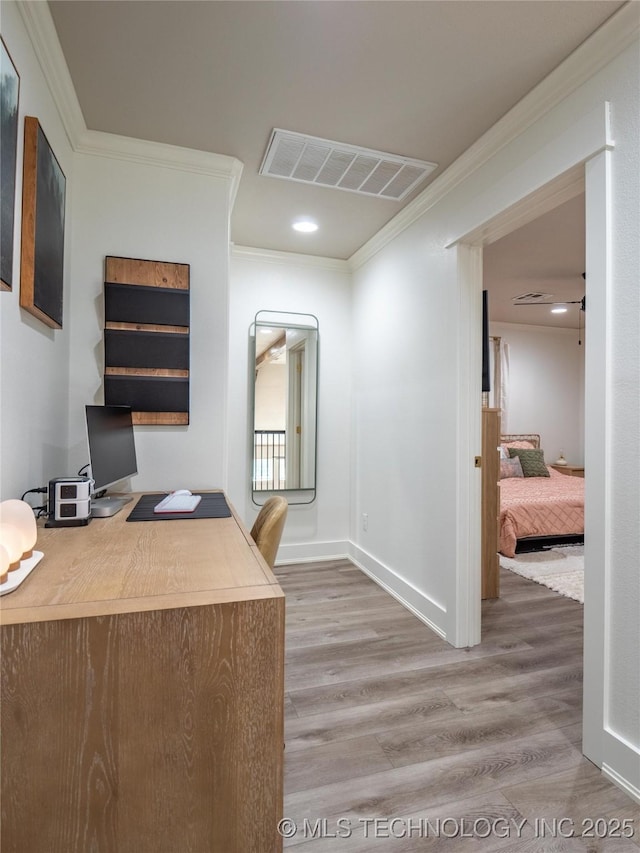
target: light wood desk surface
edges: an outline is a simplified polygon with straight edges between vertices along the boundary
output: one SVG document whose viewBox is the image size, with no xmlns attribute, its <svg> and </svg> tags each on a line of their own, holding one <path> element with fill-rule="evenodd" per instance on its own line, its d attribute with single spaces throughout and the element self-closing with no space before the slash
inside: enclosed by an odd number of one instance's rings
<svg viewBox="0 0 640 853">
<path fill-rule="evenodd" d="M 231 517 L 210 519 L 180 519 L 126 522 L 140 494 L 136 494 L 133 501 L 113 517 L 92 519 L 88 526 L 39 529 L 36 549 L 43 551 L 43 559 L 18 589 L 0 599 L 0 625 L 141 611 L 145 610 L 282 596 L 277 581 L 230 504 Z"/>
<path fill-rule="evenodd" d="M 111 518 L 93 519 L 87 527 L 40 529 L 37 547 L 45 556 L 21 586 L 0 600 L 0 635 L 2 647 L 2 700 L 0 704 L 2 735 L 0 847 L 8 853 L 268 853 L 281 850 L 282 840 L 276 831 L 283 803 L 284 594 L 232 507 L 231 518 L 126 522 L 133 503 Z"/>
</svg>

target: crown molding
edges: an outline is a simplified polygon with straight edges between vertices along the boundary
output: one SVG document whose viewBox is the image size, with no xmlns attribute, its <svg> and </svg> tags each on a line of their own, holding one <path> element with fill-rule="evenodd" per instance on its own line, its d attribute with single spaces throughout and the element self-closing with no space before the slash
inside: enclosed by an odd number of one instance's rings
<svg viewBox="0 0 640 853">
<path fill-rule="evenodd" d="M 129 161 L 134 163 L 186 171 L 232 181 L 235 186 L 234 197 L 244 164 L 233 157 L 192 149 L 91 130 L 84 130 L 76 142 L 74 150 L 79 153 Z"/>
<path fill-rule="evenodd" d="M 608 64 L 638 39 L 640 32 L 640 3 L 630 0 L 472 145 L 420 194 L 349 258 L 351 269 L 355 271 L 441 200 L 459 184 L 533 124 Z"/>
<path fill-rule="evenodd" d="M 86 129 L 86 125 L 60 44 L 47 2 L 27 2 L 27 0 L 16 0 L 16 6 L 21 16 L 52 97 L 59 113 L 64 128 L 71 146 L 74 151 L 78 140 Z"/>
<path fill-rule="evenodd" d="M 229 198 L 232 209 L 244 165 L 236 158 L 204 151 L 159 143 L 91 130 L 87 128 L 47 2 L 15 1 L 34 49 L 71 146 L 74 152 L 128 161 L 134 163 L 195 173 L 229 181 Z"/>
<path fill-rule="evenodd" d="M 349 261 L 321 256 L 317 256 L 264 249 L 236 245 L 231 243 L 231 256 L 246 260 L 283 265 L 291 265 L 316 268 L 345 273 L 350 273 L 351 269 Z"/>
</svg>

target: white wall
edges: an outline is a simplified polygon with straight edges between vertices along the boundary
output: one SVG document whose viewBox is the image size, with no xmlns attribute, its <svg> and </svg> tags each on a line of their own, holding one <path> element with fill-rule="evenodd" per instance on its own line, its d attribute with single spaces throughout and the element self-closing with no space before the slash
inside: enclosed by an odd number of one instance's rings
<svg viewBox="0 0 640 853">
<path fill-rule="evenodd" d="M 29 487 L 43 485 L 52 477 L 73 474 L 88 461 L 83 411 L 85 403 L 102 402 L 104 257 L 108 254 L 189 263 L 191 276 L 191 319 L 190 424 L 185 427 L 136 427 L 139 475 L 130 482 L 133 489 L 209 488 L 226 486 L 226 413 L 228 338 L 228 266 L 230 179 L 215 154 L 209 155 L 97 134 L 90 138 L 96 155 L 73 152 L 21 18 L 13 3 L 2 3 L 2 33 L 21 76 L 15 281 L 19 282 L 19 237 L 23 126 L 24 114 L 37 116 L 67 178 L 63 330 L 52 331 L 19 307 L 17 283 L 12 292 L 0 294 L 2 342 L 1 377 L 2 408 L 0 473 L 2 497 L 18 497 Z"/>
<path fill-rule="evenodd" d="M 188 171 L 102 156 L 78 154 L 74 195 L 75 224 L 72 254 L 73 275 L 70 310 L 71 325 L 70 440 L 72 468 L 76 470 L 87 461 L 84 415 L 85 403 L 102 403 L 104 257 L 112 255 L 190 264 L 190 423 L 183 427 L 135 427 L 139 474 L 130 481 L 134 490 L 167 490 L 177 488 L 217 488 L 225 486 L 226 444 L 226 393 L 228 338 L 228 186 L 225 180 Z"/>
<path fill-rule="evenodd" d="M 569 464 L 580 465 L 584 464 L 584 343 L 579 347 L 576 331 L 521 324 L 489 323 L 490 334 L 501 337 L 504 343 L 509 345 L 508 427 L 502 432 L 515 433 L 538 433 L 541 437 L 541 445 L 548 463 L 555 461 L 562 450 Z"/>
<path fill-rule="evenodd" d="M 456 460 L 457 402 L 457 341 L 460 325 L 460 297 L 453 250 L 446 247 L 574 164 L 581 154 L 573 141 L 581 119 L 610 101 L 613 139 L 611 195 L 615 224 L 612 235 L 612 264 L 615 271 L 612 301 L 610 400 L 611 453 L 606 485 L 614 509 L 607 527 L 607 594 L 604 729 L 599 733 L 611 763 L 640 792 L 640 671 L 638 667 L 640 588 L 637 556 L 640 551 L 640 394 L 638 344 L 640 336 L 638 232 L 640 185 L 638 170 L 639 108 L 638 44 L 634 44 L 469 175 L 432 203 L 413 224 L 365 260 L 354 275 L 354 452 L 357 462 L 354 478 L 354 521 L 365 511 L 370 515 L 368 532 L 354 524 L 355 558 L 413 606 L 442 633 L 452 635 L 457 563 L 456 521 L 458 510 L 455 471 L 472 460 Z M 382 334 L 389 346 L 378 346 Z"/>
<path fill-rule="evenodd" d="M 18 150 L 14 245 L 13 288 L 11 292 L 0 292 L 0 396 L 0 499 L 19 498 L 26 489 L 47 484 L 49 478 L 67 474 L 67 399 L 70 335 L 70 248 L 73 231 L 74 214 L 71 188 L 75 178 L 72 151 L 35 54 L 14 4 L 2 2 L 2 34 L 20 77 Z M 24 115 L 37 117 L 66 177 L 66 213 L 63 312 L 63 330 L 50 329 L 19 306 L 21 207 L 24 124 Z M 41 505 L 43 496 L 33 495 L 32 505 Z"/>
<path fill-rule="evenodd" d="M 455 496 L 454 481 L 456 441 L 454 395 L 456 360 L 455 318 L 457 301 L 454 253 L 432 253 L 434 241 L 442 242 L 444 235 L 426 231 L 426 242 L 418 240 L 415 225 L 355 274 L 354 302 L 354 382 L 353 397 L 355 482 L 352 528 L 356 560 L 404 598 L 441 632 L 447 632 L 446 612 L 453 580 L 452 545 L 455 540 Z M 367 531 L 363 529 L 363 514 L 367 515 Z"/>
<path fill-rule="evenodd" d="M 346 554 L 349 534 L 350 478 L 350 411 L 351 343 L 350 275 L 344 263 L 276 253 L 235 249 L 231 258 L 229 342 L 229 491 L 232 502 L 250 527 L 257 514 L 257 507 L 251 502 L 250 481 L 250 392 L 252 352 L 249 345 L 249 328 L 259 310 L 299 312 L 316 315 L 319 325 L 319 353 L 317 499 L 309 506 L 290 506 L 278 559 L 282 561 Z"/>
</svg>

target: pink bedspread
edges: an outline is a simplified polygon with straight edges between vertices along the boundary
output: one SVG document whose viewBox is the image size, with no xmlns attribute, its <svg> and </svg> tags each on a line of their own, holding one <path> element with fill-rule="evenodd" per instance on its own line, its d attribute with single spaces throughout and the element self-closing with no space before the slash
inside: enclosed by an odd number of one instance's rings
<svg viewBox="0 0 640 853">
<path fill-rule="evenodd" d="M 576 534 L 584 533 L 584 479 L 559 473 L 550 468 L 550 477 L 508 478 L 500 480 L 500 552 L 507 557 L 515 556 L 516 539 L 532 536 Z"/>
</svg>

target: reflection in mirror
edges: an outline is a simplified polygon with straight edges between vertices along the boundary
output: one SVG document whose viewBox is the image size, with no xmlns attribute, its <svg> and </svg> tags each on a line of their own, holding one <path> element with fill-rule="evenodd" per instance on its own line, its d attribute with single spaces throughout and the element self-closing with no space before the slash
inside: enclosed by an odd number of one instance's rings
<svg viewBox="0 0 640 853">
<path fill-rule="evenodd" d="M 315 499 L 316 473 L 317 386 L 318 362 L 318 322 L 314 316 L 262 311 L 257 314 L 253 328 L 254 345 L 252 494 L 255 502 L 262 503 L 271 494 L 285 491 L 301 493 L 287 496 L 290 503 L 310 503 Z"/>
</svg>

